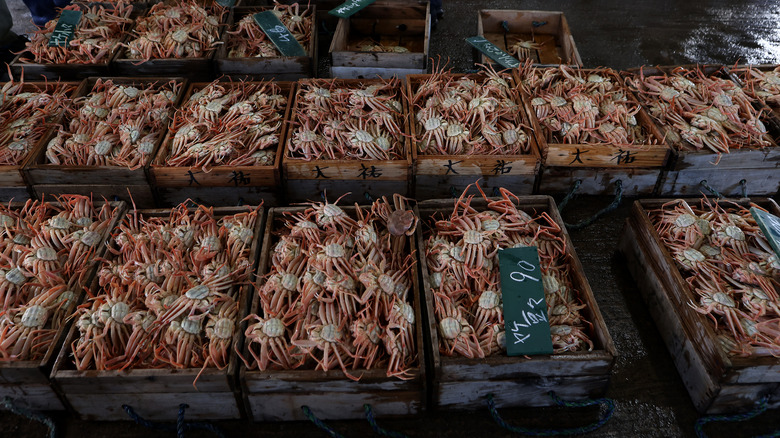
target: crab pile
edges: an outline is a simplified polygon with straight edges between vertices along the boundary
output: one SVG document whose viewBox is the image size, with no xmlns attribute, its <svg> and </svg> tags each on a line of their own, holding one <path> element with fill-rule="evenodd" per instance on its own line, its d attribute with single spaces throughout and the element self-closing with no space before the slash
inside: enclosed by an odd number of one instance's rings
<svg viewBox="0 0 780 438">
<path fill-rule="evenodd" d="M 763 70 L 747 66 L 744 67 L 734 68 L 730 69 L 730 73 L 735 74 L 743 84 L 743 90 L 748 96 L 775 107 L 780 106 L 780 65 L 771 70 Z"/>
<path fill-rule="evenodd" d="M 165 134 L 173 104 L 177 101 L 182 83 L 174 80 L 162 84 L 154 83 L 115 83 L 110 79 L 98 79 L 88 95 L 74 99 L 73 104 L 66 111 L 65 119 L 56 136 L 47 143 L 45 155 L 49 163 L 57 165 L 116 166 L 126 166 L 131 169 L 137 169 L 145 165 L 150 159 L 158 140 Z"/>
<path fill-rule="evenodd" d="M 34 361 L 42 359 L 51 345 L 80 292 L 79 287 L 87 278 L 95 255 L 101 250 L 103 241 L 118 208 L 106 203 L 97 208 L 88 197 L 76 195 L 64 195 L 57 198 L 58 204 L 30 200 L 20 208 L 12 208 L 0 204 L 0 310 L 0 361 Z"/>
<path fill-rule="evenodd" d="M 0 158 L 0 165 L 19 165 L 63 111 L 75 86 L 71 84 L 51 83 L 43 86 L 12 81 L 3 85 L 0 95 Z"/>
<path fill-rule="evenodd" d="M 462 155 L 512 155 L 527 154 L 531 152 L 530 128 L 523 121 L 519 93 L 511 84 L 511 76 L 489 70 L 485 75 L 451 75 L 439 69 L 412 88 L 411 109 L 415 117 L 415 142 L 420 153 L 427 154 Z"/>
<path fill-rule="evenodd" d="M 666 203 L 659 209 L 648 211 L 649 218 L 687 283 L 697 296 L 698 302 L 692 300 L 688 303 L 693 309 L 711 319 L 720 345 L 727 354 L 743 356 L 780 356 L 780 261 L 747 208 L 728 202 L 718 203 L 703 199 L 700 206 L 692 206 L 682 199 Z"/>
<path fill-rule="evenodd" d="M 380 79 L 368 81 L 364 84 L 345 84 L 337 80 L 313 79 L 299 82 L 293 117 L 294 123 L 286 145 L 292 157 L 308 161 L 316 159 L 332 159 L 384 160 L 401 159 L 405 156 L 402 98 L 399 79 L 384 80 Z"/>
<path fill-rule="evenodd" d="M 659 142 L 637 120 L 637 115 L 641 110 L 639 104 L 629 98 L 625 89 L 611 70 L 574 70 L 564 65 L 553 68 L 542 68 L 530 67 L 531 63 L 527 63 L 520 69 L 521 85 L 530 96 L 532 110 L 544 129 L 548 143 L 583 144 L 604 144 L 622 147 L 643 146 Z"/>
<path fill-rule="evenodd" d="M 373 39 L 364 39 L 356 44 L 356 48 L 358 51 L 371 52 L 396 53 L 408 53 L 411 51 L 409 49 L 403 46 L 390 44 L 384 44 L 380 41 Z"/>
<path fill-rule="evenodd" d="M 265 33 L 261 29 L 253 18 L 253 14 L 249 14 L 240 19 L 233 30 L 227 31 L 226 45 L 228 58 L 265 57 L 281 57 L 281 54 Z M 301 12 L 299 3 L 284 5 L 276 3 L 272 10 L 277 17 L 308 54 L 308 49 L 312 36 L 312 11 L 308 7 Z"/>
<path fill-rule="evenodd" d="M 170 58 L 198 58 L 208 56 L 219 44 L 220 26 L 229 10 L 217 6 L 206 9 L 200 6 L 194 0 L 171 3 L 163 2 L 155 4 L 144 17 L 139 18 L 132 32 L 135 38 L 122 45 L 127 49 L 125 57 L 129 59 L 140 59 L 142 63 L 151 59 Z"/>
<path fill-rule="evenodd" d="M 176 113 L 171 126 L 172 138 L 170 144 L 170 153 L 164 161 L 169 166 L 187 166 L 209 172 L 212 166 L 255 166 L 272 165 L 276 157 L 276 148 L 279 144 L 282 122 L 288 102 L 280 87 L 272 82 L 256 82 L 222 83 L 216 81 L 190 94 L 190 98 Z"/>
<path fill-rule="evenodd" d="M 706 74 L 702 69 L 688 70 L 682 67 L 677 67 L 668 74 L 646 75 L 643 70 L 632 78 L 627 78 L 626 82 L 659 125 L 664 132 L 666 140 L 678 150 L 701 150 L 706 148 L 718 154 L 727 153 L 732 149 L 749 148 L 764 148 L 773 144 L 762 121 L 764 115 L 753 107 L 754 100 L 744 93 L 737 84 L 730 80 L 718 77 L 718 73 Z"/>
<path fill-rule="evenodd" d="M 174 367 L 181 368 L 216 367 L 223 370 L 228 363 L 237 324 L 240 287 L 247 283 L 252 267 L 250 252 L 255 236 L 255 225 L 259 220 L 259 208 L 219 218 L 211 208 L 200 206 L 193 211 L 183 204 L 171 210 L 168 216 L 146 216 L 136 211 L 129 211 L 113 237 L 108 256 L 98 273 L 99 288 L 74 314 L 79 335 L 72 343 L 73 360 L 78 370 L 94 369 L 101 370 Z"/>
<path fill-rule="evenodd" d="M 392 205 L 384 197 L 369 207 L 355 207 L 352 217 L 334 203 L 317 203 L 285 213 L 283 228 L 277 230 L 279 237 L 272 254 L 270 271 L 259 290 L 260 302 L 259 315 L 249 315 L 251 323 L 246 332 L 250 360 L 244 359 L 249 369 L 294 369 L 299 367 L 326 370 L 340 368 L 349 379 L 358 380 L 361 375 L 353 375 L 354 370 L 386 369 L 387 376 L 403 379 L 412 379 L 419 348 L 416 342 L 415 312 L 411 305 L 414 257 L 409 246 L 409 237 L 415 233 L 418 218 L 407 208 L 406 199 L 396 195 Z"/>
<path fill-rule="evenodd" d="M 456 201 L 455 208 L 449 216 L 442 219 L 431 218 L 425 248 L 425 260 L 427 264 L 439 337 L 439 351 L 444 355 L 477 358 L 500 354 L 506 351 L 502 293 L 501 289 L 498 256 L 499 249 L 530 246 L 538 248 L 554 354 L 570 351 L 593 350 L 593 345 L 587 333 L 589 324 L 580 312 L 586 306 L 580 302 L 571 278 L 569 258 L 561 227 L 545 212 L 531 214 L 517 207 L 518 197 L 501 188 L 501 198 L 489 201 L 482 192 L 487 207 L 478 209 L 472 202 L 474 197 L 464 194 Z"/>
<path fill-rule="evenodd" d="M 522 62 L 529 58 L 533 61 L 538 61 L 538 51 L 545 45 L 542 43 L 538 43 L 532 37 L 532 40 L 524 40 L 518 36 L 511 36 L 510 39 L 511 43 L 507 47 L 507 52 Z"/>
<path fill-rule="evenodd" d="M 129 17 L 133 7 L 129 3 L 121 1 L 109 4 L 95 3 L 88 5 L 67 5 L 64 10 L 81 10 L 83 14 L 72 40 L 64 47 L 49 47 L 49 41 L 57 24 L 58 18 L 51 20 L 41 29 L 35 31 L 26 45 L 31 57 L 23 56 L 19 58 L 20 62 L 25 63 L 54 64 L 89 64 L 108 63 L 114 50 L 120 43 L 122 35 L 130 27 L 133 22 Z"/>
</svg>

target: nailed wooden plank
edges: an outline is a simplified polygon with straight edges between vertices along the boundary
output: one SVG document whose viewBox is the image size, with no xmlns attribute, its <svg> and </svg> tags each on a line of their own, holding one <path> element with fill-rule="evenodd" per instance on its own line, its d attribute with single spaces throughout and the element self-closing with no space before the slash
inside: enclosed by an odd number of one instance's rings
<svg viewBox="0 0 780 438">
<path fill-rule="evenodd" d="M 579 376 L 555 376 L 549 375 L 544 377 L 526 377 L 496 381 L 492 380 L 481 381 L 477 380 L 450 382 L 442 382 L 437 389 L 437 393 L 433 396 L 439 399 L 439 407 L 453 409 L 467 409 L 474 410 L 487 408 L 487 395 L 492 394 L 498 408 L 505 406 L 516 406 L 520 405 L 531 407 L 556 405 L 548 393 L 553 390 L 556 395 L 565 400 L 578 400 L 603 396 L 609 382 L 609 375 Z"/>
<path fill-rule="evenodd" d="M 743 188 L 741 181 L 745 180 L 745 190 L 748 195 L 774 195 L 780 188 L 780 169 L 720 169 L 710 167 L 680 171 L 670 170 L 663 173 L 660 179 L 658 193 L 662 196 L 697 196 L 706 195 L 710 197 L 711 193 L 700 183 L 703 181 L 723 195 L 733 197 L 743 197 Z"/>
<path fill-rule="evenodd" d="M 88 184 L 84 185 L 78 184 L 42 184 L 31 186 L 36 199 L 51 199 L 51 196 L 63 194 L 78 194 L 87 196 L 91 196 L 96 200 L 103 199 L 124 201 L 131 205 L 133 201 L 138 208 L 146 208 L 156 206 L 155 197 L 149 184 L 138 185 Z"/>
<path fill-rule="evenodd" d="M 300 408 L 302 406 L 310 406 L 315 415 L 320 419 L 327 420 L 359 419 L 365 417 L 364 404 L 370 404 L 378 416 L 386 417 L 415 415 L 422 413 L 424 406 L 419 396 L 419 392 L 394 392 L 341 393 L 337 395 L 325 392 L 321 393 L 284 393 L 252 395 L 247 396 L 252 409 L 251 414 L 255 421 L 302 421 L 307 419 Z"/>
<path fill-rule="evenodd" d="M 309 180 L 303 180 L 287 179 L 286 184 L 286 198 L 288 202 L 321 201 L 325 195 L 331 203 L 338 197 L 344 195 L 340 203 L 343 205 L 356 203 L 365 204 L 384 196 L 390 197 L 396 193 L 406 195 L 410 193 L 410 183 L 406 181 L 344 180 L 327 180 L 323 179 Z"/>
<path fill-rule="evenodd" d="M 189 393 L 160 392 L 158 393 L 136 393 L 118 394 L 114 393 L 66 394 L 67 400 L 82 420 L 93 421 L 126 421 L 130 419 L 121 405 L 129 405 L 142 418 L 151 421 L 176 422 L 180 404 L 188 404 L 185 414 L 186 421 L 237 419 L 241 417 L 236 400 L 236 395 L 231 392 Z"/>
<path fill-rule="evenodd" d="M 362 67 L 340 66 L 331 66 L 330 71 L 330 76 L 336 78 L 352 78 L 356 79 L 371 78 L 386 78 L 395 77 L 402 79 L 410 75 L 426 73 L 427 68 L 400 68 L 378 67 Z"/>
<path fill-rule="evenodd" d="M 480 177 L 472 175 L 424 175 L 418 174 L 415 179 L 414 196 L 419 200 L 450 198 L 456 198 L 465 190 L 467 186 L 479 181 L 480 185 L 488 196 L 498 196 L 501 188 L 506 189 L 517 195 L 531 195 L 534 191 L 536 179 L 536 174 L 524 175 L 514 175 L 510 178 L 500 175 L 493 175 Z"/>
<path fill-rule="evenodd" d="M 614 195 L 616 188 L 616 181 L 621 180 L 624 196 L 647 196 L 653 194 L 661 173 L 661 169 L 619 168 L 578 168 L 556 167 L 545 167 L 541 170 L 538 193 L 547 194 L 560 194 L 569 193 L 576 181 L 582 181 L 577 193 L 585 194 Z"/>
<path fill-rule="evenodd" d="M 189 199 L 204 205 L 257 205 L 262 204 L 267 207 L 280 205 L 282 203 L 281 192 L 279 188 L 273 188 L 246 186 L 239 187 L 158 187 L 156 190 L 158 207 L 173 207 Z"/>
<path fill-rule="evenodd" d="M 65 410 L 65 407 L 54 389 L 48 383 L 37 385 L 29 383 L 24 385 L 10 385 L 0 384 L 0 401 L 6 397 L 10 397 L 15 405 L 24 408 L 39 411 L 44 411 Z M 0 405 L 0 410 L 4 410 L 4 406 Z"/>
</svg>

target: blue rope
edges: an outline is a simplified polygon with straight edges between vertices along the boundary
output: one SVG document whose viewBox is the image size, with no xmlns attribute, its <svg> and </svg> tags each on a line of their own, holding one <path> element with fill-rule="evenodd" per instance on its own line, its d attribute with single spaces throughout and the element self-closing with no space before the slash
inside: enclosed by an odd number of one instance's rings
<svg viewBox="0 0 780 438">
<path fill-rule="evenodd" d="M 568 230 L 573 231 L 580 230 L 590 225 L 602 216 L 613 211 L 618 207 L 622 200 L 622 195 L 623 189 L 622 184 L 622 180 L 617 180 L 615 183 L 616 189 L 615 198 L 609 205 L 588 218 L 577 223 L 573 224 L 565 223 Z M 568 199 L 565 198 L 562 202 L 564 206 L 568 203 Z M 579 187 L 578 186 L 575 182 L 575 187 Z M 559 211 L 563 209 L 560 207 Z"/>
<path fill-rule="evenodd" d="M 185 410 L 189 405 L 183 403 L 179 405 L 179 410 L 178 412 L 176 428 L 177 438 L 184 438 L 185 425 L 184 418 Z"/>
<path fill-rule="evenodd" d="M 449 190 L 452 198 L 456 198 L 458 197 L 458 193 L 457 193 L 455 188 L 454 186 L 450 186 Z"/>
<path fill-rule="evenodd" d="M 700 186 L 701 185 L 713 195 L 718 198 L 723 198 L 725 197 L 714 188 L 708 185 L 707 180 L 703 180 L 700 182 Z"/>
<path fill-rule="evenodd" d="M 345 437 L 325 424 L 323 421 L 316 417 L 309 407 L 304 405 L 301 408 L 305 416 L 313 423 L 319 428 L 324 431 L 333 438 L 343 438 Z"/>
<path fill-rule="evenodd" d="M 707 436 L 703 430 L 704 425 L 710 422 L 739 422 L 749 420 L 763 413 L 767 410 L 767 405 L 769 400 L 769 396 L 764 396 L 753 410 L 742 414 L 730 415 L 713 415 L 700 418 L 696 421 L 695 427 L 695 431 L 697 438 L 706 438 Z M 763 438 L 776 437 L 780 436 L 780 429 L 768 435 L 764 435 L 756 438 Z"/>
<path fill-rule="evenodd" d="M 374 202 L 374 198 L 368 191 L 364 192 L 364 197 L 370 202 Z"/>
<path fill-rule="evenodd" d="M 511 426 L 502 419 L 497 411 L 492 394 L 488 394 L 488 404 L 491 415 L 496 422 L 503 428 L 515 433 L 532 436 L 547 436 L 576 435 L 585 434 L 597 430 L 608 422 L 611 418 L 615 408 L 613 400 L 606 398 L 601 398 L 579 402 L 567 402 L 560 399 L 553 391 L 548 393 L 558 406 L 569 407 L 582 407 L 598 405 L 604 405 L 606 408 L 605 412 L 599 416 L 599 420 L 592 424 L 580 427 L 563 429 L 546 429 L 528 428 L 517 426 Z"/>
<path fill-rule="evenodd" d="M 573 197 L 576 192 L 579 188 L 583 181 L 578 179 L 574 183 L 571 189 L 559 204 L 558 209 L 559 207 L 559 212 L 563 212 L 568 203 Z"/>
<path fill-rule="evenodd" d="M 54 423 L 53 419 L 41 413 L 30 410 L 16 405 L 11 397 L 7 396 L 3 400 L 3 406 L 9 411 L 17 415 L 42 423 L 48 427 L 49 431 L 49 438 L 56 438 L 57 434 L 56 424 Z"/>
<path fill-rule="evenodd" d="M 741 187 L 742 198 L 747 198 L 747 183 L 746 179 L 742 179 L 739 183 Z"/>
<path fill-rule="evenodd" d="M 364 404 L 364 408 L 366 417 L 368 422 L 375 433 L 379 435 L 391 438 L 408 438 L 408 436 L 402 433 L 387 430 L 380 427 L 376 422 L 374 414 L 370 404 Z"/>
<path fill-rule="evenodd" d="M 176 425 L 154 422 L 146 420 L 136 413 L 130 405 L 122 405 L 122 407 L 131 419 L 140 425 L 152 429 L 170 431 L 176 431 L 178 438 L 182 438 L 185 431 L 195 429 L 206 430 L 212 432 L 220 438 L 226 438 L 226 435 L 217 427 L 209 423 L 197 422 L 184 422 L 184 415 L 185 409 L 189 407 L 187 404 L 180 404 L 177 419 Z"/>
</svg>

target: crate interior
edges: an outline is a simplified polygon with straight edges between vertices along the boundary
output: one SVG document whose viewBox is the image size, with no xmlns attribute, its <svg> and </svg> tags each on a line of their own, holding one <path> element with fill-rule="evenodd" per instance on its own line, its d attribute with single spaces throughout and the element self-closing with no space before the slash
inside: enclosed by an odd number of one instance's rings
<svg viewBox="0 0 780 438">
<path fill-rule="evenodd" d="M 561 12 L 496 10 L 480 10 L 479 15 L 482 31 L 482 35 L 489 41 L 501 49 L 508 52 L 508 48 L 519 41 L 529 41 L 540 47 L 529 47 L 530 57 L 534 63 L 543 64 L 580 64 L 579 57 L 564 16 Z M 502 24 L 505 22 L 509 30 L 505 30 Z"/>
<path fill-rule="evenodd" d="M 347 20 L 348 29 L 346 40 L 341 43 L 342 47 L 335 47 L 334 51 L 338 50 L 355 51 L 359 52 L 370 51 L 370 46 L 377 44 L 386 47 L 402 47 L 413 53 L 426 53 L 426 36 L 427 24 L 426 15 L 427 7 L 418 5 L 398 6 L 372 5 L 358 12 Z"/>
</svg>

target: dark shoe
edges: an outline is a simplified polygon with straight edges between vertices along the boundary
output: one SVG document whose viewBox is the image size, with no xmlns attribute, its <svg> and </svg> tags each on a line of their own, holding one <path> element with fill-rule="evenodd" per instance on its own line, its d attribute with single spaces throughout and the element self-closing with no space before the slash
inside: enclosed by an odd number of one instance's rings
<svg viewBox="0 0 780 438">
<path fill-rule="evenodd" d="M 10 42 L 0 46 L 0 65 L 6 63 L 10 64 L 17 54 L 21 52 L 26 48 L 26 44 L 29 40 L 26 35 L 18 35 L 15 39 Z"/>
</svg>

